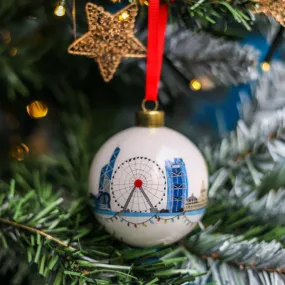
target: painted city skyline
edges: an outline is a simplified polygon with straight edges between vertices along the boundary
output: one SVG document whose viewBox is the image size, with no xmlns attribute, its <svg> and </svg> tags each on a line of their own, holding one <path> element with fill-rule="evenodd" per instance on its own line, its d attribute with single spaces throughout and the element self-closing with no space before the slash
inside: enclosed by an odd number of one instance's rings
<svg viewBox="0 0 285 285">
<path fill-rule="evenodd" d="M 128 159 L 119 165 L 113 170 L 121 148 L 117 147 L 112 154 L 108 163 L 103 166 L 100 173 L 98 194 L 95 197 L 95 208 L 105 211 L 112 211 L 111 206 L 111 198 L 120 208 L 119 212 L 146 212 L 151 213 L 155 212 L 168 213 L 173 213 L 186 212 L 199 209 L 205 207 L 207 200 L 207 194 L 203 181 L 200 194 L 198 198 L 190 194 L 187 172 L 185 164 L 182 158 L 177 158 L 165 161 L 165 171 L 156 162 L 146 157 L 136 157 Z M 144 175 L 139 172 L 146 168 L 145 164 L 153 167 L 153 173 L 157 173 L 154 169 L 158 171 L 162 171 L 160 180 L 161 186 L 156 191 L 164 193 L 158 200 L 158 196 L 150 191 L 149 184 L 151 180 L 143 180 Z M 125 177 L 124 175 L 130 175 L 129 180 L 118 181 L 116 177 Z M 115 185 L 114 178 L 120 189 L 116 190 Z M 124 188 L 122 183 L 128 181 Z M 136 203 L 139 209 L 133 208 Z M 137 204 L 140 199 L 141 207 Z M 159 182 L 153 182 L 155 186 Z M 130 184 L 133 178 L 133 185 Z M 137 167 L 137 169 L 132 169 L 132 167 Z M 134 177 L 135 173 L 137 173 L 137 177 Z M 160 204 L 159 208 L 155 207 Z"/>
</svg>

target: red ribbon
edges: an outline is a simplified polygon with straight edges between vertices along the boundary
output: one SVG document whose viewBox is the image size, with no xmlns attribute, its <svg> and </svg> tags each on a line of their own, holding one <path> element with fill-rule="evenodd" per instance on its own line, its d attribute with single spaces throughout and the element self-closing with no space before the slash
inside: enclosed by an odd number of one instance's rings
<svg viewBox="0 0 285 285">
<path fill-rule="evenodd" d="M 166 25 L 167 24 L 168 10 L 167 4 L 159 4 L 160 0 L 149 0 L 148 15 L 148 37 L 147 56 L 146 79 L 146 89 L 145 100 L 152 101 L 158 101 L 158 88 L 161 70 L 163 57 Z"/>
</svg>

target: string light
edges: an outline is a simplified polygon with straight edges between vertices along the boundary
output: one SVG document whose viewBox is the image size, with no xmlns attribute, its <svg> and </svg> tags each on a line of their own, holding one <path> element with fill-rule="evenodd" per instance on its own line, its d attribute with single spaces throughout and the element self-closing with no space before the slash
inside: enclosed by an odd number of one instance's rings
<svg viewBox="0 0 285 285">
<path fill-rule="evenodd" d="M 44 117 L 46 116 L 48 112 L 48 108 L 46 104 L 45 104 L 40 101 L 33 101 L 31 104 L 27 105 L 27 112 L 31 118 L 35 119 L 39 119 Z"/>
<path fill-rule="evenodd" d="M 62 1 L 58 2 L 56 7 L 54 11 L 54 14 L 59 17 L 60 17 L 64 16 L 66 12 L 65 5 L 65 0 L 60 0 Z"/>
<path fill-rule="evenodd" d="M 17 48 L 13 47 L 9 50 L 10 57 L 11 56 L 15 56 L 16 55 L 18 51 Z"/>
<path fill-rule="evenodd" d="M 200 81 L 196 80 L 198 79 L 195 79 L 191 80 L 189 85 L 190 87 L 193 91 L 197 91 L 201 89 L 202 85 L 201 85 Z"/>
<path fill-rule="evenodd" d="M 110 221 L 114 222 L 114 218 L 117 220 L 119 216 L 120 218 L 120 222 L 126 222 L 128 226 L 132 225 L 133 227 L 137 228 L 140 226 L 147 227 L 147 223 L 149 222 L 151 224 L 155 224 L 153 220 L 155 218 L 158 223 L 161 219 L 161 218 L 158 214 L 157 216 L 156 214 L 149 219 L 145 222 L 137 224 L 132 222 L 128 222 L 128 221 L 121 217 L 123 213 L 121 211 L 120 213 L 116 213 L 114 216 L 104 219 L 108 222 Z M 183 212 L 181 213 L 175 217 L 167 219 L 162 218 L 162 220 L 165 225 L 166 223 L 167 225 L 168 221 L 174 222 L 174 219 L 176 218 L 179 220 L 181 215 L 184 219 L 184 223 L 188 224 L 186 225 L 192 224 L 185 216 L 185 212 Z M 117 216 L 118 214 L 118 217 Z"/>
<path fill-rule="evenodd" d="M 17 145 L 12 148 L 11 153 L 11 157 L 19 161 L 23 161 L 24 160 L 27 155 L 28 157 L 29 152 L 29 148 L 23 143 L 21 143 Z"/>
<path fill-rule="evenodd" d="M 143 5 L 149 6 L 147 5 L 149 5 L 148 1 L 144 0 L 139 0 L 140 5 L 144 6 Z"/>
<path fill-rule="evenodd" d="M 119 15 L 119 20 L 122 21 L 126 21 L 129 16 L 129 13 L 125 11 L 124 13 L 123 11 L 123 13 Z"/>
<path fill-rule="evenodd" d="M 261 68 L 264 72 L 268 72 L 269 71 L 271 67 L 269 62 L 264 62 L 261 64 Z"/>
</svg>

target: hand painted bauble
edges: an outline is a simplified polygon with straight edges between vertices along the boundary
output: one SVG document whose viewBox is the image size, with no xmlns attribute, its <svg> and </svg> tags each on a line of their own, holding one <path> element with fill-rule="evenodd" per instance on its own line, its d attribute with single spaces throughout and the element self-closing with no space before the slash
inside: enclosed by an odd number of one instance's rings
<svg viewBox="0 0 285 285">
<path fill-rule="evenodd" d="M 163 126 L 163 112 L 157 111 L 139 111 L 137 117 L 137 126 L 125 130 L 113 136 L 100 148 L 93 161 L 90 172 L 89 184 L 92 207 L 96 217 L 106 230 L 120 240 L 132 246 L 145 247 L 174 243 L 186 235 L 193 229 L 204 213 L 207 201 L 208 172 L 205 162 L 201 154 L 191 141 L 179 133 Z"/>
</svg>

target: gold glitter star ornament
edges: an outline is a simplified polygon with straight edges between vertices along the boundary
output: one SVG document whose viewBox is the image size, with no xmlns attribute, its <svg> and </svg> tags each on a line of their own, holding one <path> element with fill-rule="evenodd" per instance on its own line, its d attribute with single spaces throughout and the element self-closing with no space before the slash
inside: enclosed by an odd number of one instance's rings
<svg viewBox="0 0 285 285">
<path fill-rule="evenodd" d="M 86 3 L 86 10 L 88 22 L 88 32 L 76 40 L 69 46 L 68 51 L 70 54 L 81 55 L 93 58 L 98 63 L 100 71 L 104 81 L 108 82 L 112 79 L 122 58 L 141 58 L 146 56 L 146 49 L 142 43 L 134 36 L 134 28 L 135 20 L 138 10 L 137 4 L 133 3 L 114 14 L 107 13 L 103 8 L 92 3 Z"/>
</svg>

